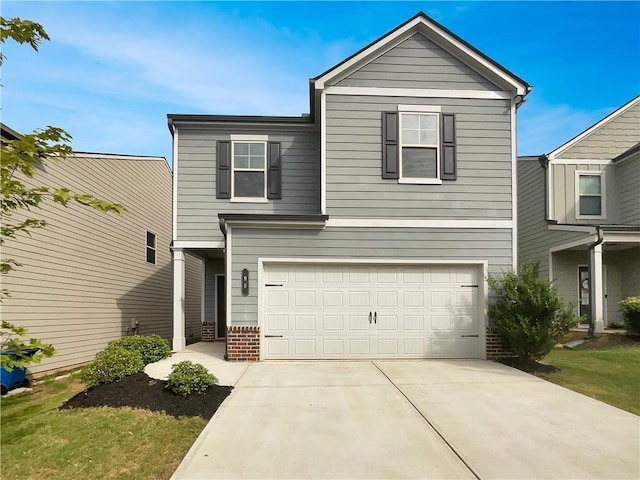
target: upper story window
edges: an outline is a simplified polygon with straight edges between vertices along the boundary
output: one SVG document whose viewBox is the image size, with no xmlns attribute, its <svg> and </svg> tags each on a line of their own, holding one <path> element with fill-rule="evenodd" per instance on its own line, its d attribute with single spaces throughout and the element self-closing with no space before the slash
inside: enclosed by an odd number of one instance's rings
<svg viewBox="0 0 640 480">
<path fill-rule="evenodd" d="M 593 219 L 604 218 L 604 176 L 602 172 L 576 171 L 576 207 L 577 213 L 576 217 L 579 219 Z"/>
<path fill-rule="evenodd" d="M 146 231 L 146 262 L 155 265 L 156 263 L 156 243 L 157 239 L 155 234 L 149 231 Z"/>
<path fill-rule="evenodd" d="M 434 181 L 439 182 L 439 149 L 440 145 L 439 138 L 439 113 L 400 113 L 400 122 L 401 141 L 400 150 L 400 181 L 410 183 L 430 183 Z"/>
<path fill-rule="evenodd" d="M 267 197 L 266 184 L 266 142 L 256 142 L 234 141 L 232 145 L 232 199 L 266 199 Z"/>
</svg>

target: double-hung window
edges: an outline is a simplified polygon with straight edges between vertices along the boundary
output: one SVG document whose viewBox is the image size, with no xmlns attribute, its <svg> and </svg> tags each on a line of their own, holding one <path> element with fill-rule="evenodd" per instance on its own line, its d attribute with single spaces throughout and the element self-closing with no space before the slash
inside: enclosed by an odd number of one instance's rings
<svg viewBox="0 0 640 480">
<path fill-rule="evenodd" d="M 576 171 L 577 214 L 577 218 L 583 218 L 587 219 L 592 218 L 597 219 L 604 218 L 604 178 L 602 172 Z"/>
<path fill-rule="evenodd" d="M 266 188 L 267 184 L 266 179 L 266 150 L 267 142 L 261 141 L 234 141 L 232 144 L 232 199 L 242 200 L 243 199 L 250 199 L 254 202 L 257 198 L 266 200 L 267 196 Z"/>
<path fill-rule="evenodd" d="M 400 113 L 400 182 L 409 183 L 440 183 L 439 161 L 440 155 L 439 151 L 440 147 L 439 119 L 440 115 L 436 113 L 415 113 Z"/>
</svg>

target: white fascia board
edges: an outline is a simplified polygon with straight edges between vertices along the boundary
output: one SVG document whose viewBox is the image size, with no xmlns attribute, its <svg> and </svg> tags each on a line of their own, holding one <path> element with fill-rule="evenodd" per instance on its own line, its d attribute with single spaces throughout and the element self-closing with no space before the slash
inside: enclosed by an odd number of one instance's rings
<svg viewBox="0 0 640 480">
<path fill-rule="evenodd" d="M 481 259 L 456 259 L 452 260 L 440 259 L 428 259 L 380 258 L 354 258 L 350 257 L 346 258 L 338 257 L 327 258 L 307 257 L 262 257 L 258 259 L 259 264 L 275 263 L 318 264 L 360 264 L 383 265 L 472 265 L 483 266 L 484 269 L 488 268 L 488 261 Z"/>
<path fill-rule="evenodd" d="M 576 165 L 580 164 L 591 165 L 606 165 L 613 164 L 612 160 L 600 159 L 564 159 L 566 158 L 560 159 L 555 158 L 549 160 L 549 163 L 560 165 Z"/>
<path fill-rule="evenodd" d="M 315 88 L 324 90 L 326 82 L 347 75 L 361 64 L 366 64 L 367 59 L 372 60 L 392 48 L 413 33 L 421 33 L 428 37 L 430 33 L 434 33 L 452 46 L 459 52 L 473 60 L 504 81 L 515 88 L 517 95 L 525 96 L 528 92 L 527 87 L 467 46 L 434 24 L 423 17 L 417 17 L 412 20 L 364 50 L 349 60 L 331 70 L 315 81 Z"/>
<path fill-rule="evenodd" d="M 276 229 L 281 228 L 291 229 L 302 228 L 312 228 L 316 229 L 325 227 L 325 220 L 311 221 L 278 221 L 276 222 L 272 221 L 250 220 L 225 220 L 226 224 L 239 228 L 243 228 L 243 227 Z"/>
<path fill-rule="evenodd" d="M 640 232 L 619 232 L 603 232 L 604 243 L 636 243 L 640 244 Z"/>
<path fill-rule="evenodd" d="M 178 194 L 177 190 L 178 180 L 178 129 L 176 125 L 172 125 L 173 131 L 172 158 L 172 240 L 177 239 L 177 214 Z"/>
<path fill-rule="evenodd" d="M 456 219 L 429 220 L 423 219 L 370 218 L 329 218 L 326 222 L 326 227 L 335 227 L 342 228 L 347 227 L 370 228 L 449 228 L 472 229 L 509 229 L 513 228 L 513 220 L 496 220 Z"/>
<path fill-rule="evenodd" d="M 419 89 L 401 88 L 379 87 L 353 87 L 332 86 L 323 91 L 323 93 L 334 95 L 371 96 L 396 97 L 435 98 L 487 99 L 492 99 L 499 100 L 512 99 L 513 95 L 508 92 L 498 91 L 464 90 L 434 89 Z"/>
<path fill-rule="evenodd" d="M 225 245 L 224 240 L 216 241 L 186 241 L 174 240 L 173 245 L 173 249 L 223 249 Z"/>
<path fill-rule="evenodd" d="M 326 216 L 327 206 L 326 175 L 327 154 L 326 137 L 326 92 L 323 91 L 320 96 L 320 158 L 321 163 L 320 167 L 321 183 L 321 214 Z"/>
<path fill-rule="evenodd" d="M 605 124 L 622 114 L 634 106 L 640 104 L 640 96 L 636 97 L 601 120 L 578 135 L 553 151 L 548 155 L 551 160 L 561 154 Z"/>
<path fill-rule="evenodd" d="M 581 232 L 591 234 L 596 234 L 596 226 L 592 227 L 580 225 L 553 224 L 550 224 L 547 226 L 549 230 Z"/>
<path fill-rule="evenodd" d="M 512 270 L 517 273 L 518 269 L 518 240 L 517 223 L 518 219 L 517 178 L 517 123 L 517 107 L 515 99 L 512 99 L 510 112 L 511 118 L 511 145 L 512 163 L 511 167 L 512 171 L 512 247 Z"/>
</svg>

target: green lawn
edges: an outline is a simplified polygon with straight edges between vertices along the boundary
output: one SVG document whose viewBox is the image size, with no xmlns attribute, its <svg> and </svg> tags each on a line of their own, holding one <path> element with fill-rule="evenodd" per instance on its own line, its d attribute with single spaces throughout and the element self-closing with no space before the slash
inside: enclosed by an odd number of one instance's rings
<svg viewBox="0 0 640 480">
<path fill-rule="evenodd" d="M 58 406 L 83 388 L 77 378 L 71 378 L 49 382 L 36 386 L 33 393 L 4 398 L 0 402 L 1 436 L 1 471 L 3 480 L 55 479 L 168 479 L 207 422 L 201 418 L 174 418 L 161 413 L 130 409 L 97 408 L 57 411 Z"/>
<path fill-rule="evenodd" d="M 608 341 L 592 341 L 575 349 L 554 349 L 543 359 L 544 363 L 550 364 L 561 369 L 553 373 L 535 373 L 540 377 L 557 384 L 607 403 L 640 416 L 640 344 L 620 346 L 620 334 Z"/>
</svg>

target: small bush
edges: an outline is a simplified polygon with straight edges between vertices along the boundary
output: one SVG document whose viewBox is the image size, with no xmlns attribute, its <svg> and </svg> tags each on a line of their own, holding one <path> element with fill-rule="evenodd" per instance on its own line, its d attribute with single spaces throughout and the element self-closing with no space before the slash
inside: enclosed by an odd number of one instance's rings
<svg viewBox="0 0 640 480">
<path fill-rule="evenodd" d="M 124 377 L 130 375 L 143 371 L 144 365 L 140 353 L 134 350 L 128 350 L 122 347 L 117 347 L 110 346 L 96 355 L 95 359 L 81 370 L 81 379 L 91 388 L 101 384 L 110 383 L 119 380 Z"/>
<path fill-rule="evenodd" d="M 206 391 L 208 387 L 218 383 L 218 379 L 214 376 L 201 364 L 195 364 L 190 361 L 183 361 L 173 365 L 171 372 L 168 377 L 168 381 L 166 387 L 170 389 L 175 393 L 185 396 L 195 392 L 202 393 Z"/>
<path fill-rule="evenodd" d="M 167 340 L 155 334 L 151 335 L 140 335 L 126 336 L 109 342 L 107 348 L 118 347 L 122 347 L 131 351 L 136 351 L 140 353 L 144 365 L 162 360 L 171 356 L 171 349 Z"/>
<path fill-rule="evenodd" d="M 501 339 L 504 347 L 515 353 L 520 361 L 526 363 L 538 360 L 546 356 L 562 336 L 569 332 L 579 321 L 579 317 L 574 316 L 572 305 L 565 306 L 558 296 L 557 290 L 548 279 L 539 277 L 539 260 L 521 264 L 517 274 L 510 272 L 488 277 L 488 284 L 495 293 L 497 297 L 489 307 L 488 313 L 493 320 L 493 329 Z"/>
<path fill-rule="evenodd" d="M 630 336 L 640 336 L 640 296 L 633 296 L 622 300 L 619 304 L 619 309 L 622 314 L 627 335 Z"/>
</svg>

